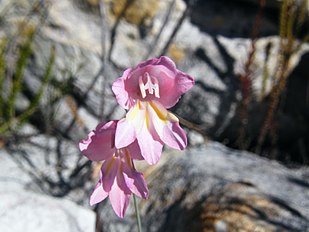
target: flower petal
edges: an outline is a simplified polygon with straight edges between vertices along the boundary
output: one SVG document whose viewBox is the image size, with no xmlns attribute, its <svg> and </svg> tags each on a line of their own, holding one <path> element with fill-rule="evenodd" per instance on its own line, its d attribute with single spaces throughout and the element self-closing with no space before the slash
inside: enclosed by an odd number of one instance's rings
<svg viewBox="0 0 309 232">
<path fill-rule="evenodd" d="M 182 150 L 186 147 L 187 143 L 187 138 L 185 133 L 183 129 L 179 126 L 178 119 L 175 115 L 167 111 L 160 103 L 156 102 L 149 102 L 148 107 L 148 112 L 152 122 L 159 136 L 162 141 L 163 142 L 169 146 L 176 149 Z"/>
<path fill-rule="evenodd" d="M 104 191 L 102 184 L 102 182 L 100 179 L 97 184 L 90 197 L 90 204 L 91 206 L 98 203 L 102 201 L 108 196 L 108 192 Z"/>
<path fill-rule="evenodd" d="M 132 143 L 136 139 L 136 135 L 141 129 L 145 120 L 145 115 L 146 111 L 144 105 L 140 102 L 139 101 L 126 113 L 126 118 L 119 121 L 117 125 L 115 141 L 115 144 L 118 149 L 125 147 Z"/>
<path fill-rule="evenodd" d="M 135 69 L 138 69 L 152 65 L 156 65 L 160 62 L 160 58 L 152 58 L 154 59 L 150 59 L 142 62 L 137 65 Z"/>
<path fill-rule="evenodd" d="M 136 134 L 135 129 L 133 124 L 125 118 L 125 119 L 120 120 L 117 125 L 116 133 L 115 138 L 115 145 L 117 149 L 119 149 L 125 147 L 126 147 L 132 143 L 136 138 Z"/>
<path fill-rule="evenodd" d="M 177 71 L 172 77 L 163 72 L 161 73 L 159 81 L 160 83 L 160 93 L 166 93 L 159 96 L 162 96 L 158 100 L 166 109 L 173 107 L 179 100 L 182 94 L 183 94 L 193 87 L 194 83 L 194 81 L 192 77 L 178 70 Z M 164 83 L 162 83 L 163 81 L 164 79 Z"/>
<path fill-rule="evenodd" d="M 123 175 L 126 183 L 131 192 L 138 196 L 138 197 L 146 199 L 148 198 L 148 193 L 149 193 L 147 185 L 144 178 L 143 174 L 133 170 L 129 167 L 128 166 L 124 168 L 124 171 Z"/>
<path fill-rule="evenodd" d="M 139 101 L 137 101 L 135 105 L 128 111 L 126 115 L 126 119 L 133 124 L 136 132 L 137 133 L 140 131 L 143 126 L 143 124 L 145 120 L 147 109 L 147 103 Z"/>
<path fill-rule="evenodd" d="M 131 192 L 126 189 L 124 190 L 121 188 L 123 187 L 121 183 L 120 187 L 119 184 L 118 177 L 117 180 L 115 180 L 113 185 L 109 194 L 109 198 L 111 202 L 113 208 L 115 212 L 119 217 L 123 218 L 127 209 L 129 202 L 131 194 Z"/>
<path fill-rule="evenodd" d="M 149 164 L 156 164 L 159 160 L 162 152 L 163 144 L 154 128 L 150 125 L 149 124 L 149 129 L 145 122 L 150 120 L 145 120 L 144 125 L 141 130 L 137 135 L 137 139 L 139 146 L 141 150 L 141 154 L 144 158 Z"/>
<path fill-rule="evenodd" d="M 159 102 L 152 101 L 154 102 L 149 102 L 147 105 L 147 112 L 150 119 L 150 121 L 152 125 L 155 129 L 157 133 L 161 140 L 162 140 L 164 127 L 165 127 L 168 122 L 167 118 L 169 113 Z"/>
<path fill-rule="evenodd" d="M 183 93 L 187 92 L 194 84 L 193 78 L 177 69 L 174 62 L 169 58 L 165 56 L 161 56 L 159 59 L 155 58 L 142 62 L 132 69 L 127 69 L 122 76 L 115 81 L 112 88 L 119 104 L 126 109 L 130 109 L 138 100 L 147 101 L 157 100 L 166 108 L 170 108 L 177 103 Z M 158 90 L 158 94 L 141 94 L 140 78 L 146 74 L 157 81 L 159 86 Z"/>
<path fill-rule="evenodd" d="M 116 158 L 114 157 L 110 159 L 105 161 L 102 166 L 101 168 L 101 172 L 100 173 L 103 186 L 104 190 L 107 192 L 109 192 L 110 191 L 116 177 L 119 167 L 120 163 L 119 158 Z"/>
<path fill-rule="evenodd" d="M 164 127 L 162 141 L 169 146 L 175 149 L 182 150 L 187 146 L 187 138 L 184 130 L 180 127 L 178 122 L 170 122 Z"/>
<path fill-rule="evenodd" d="M 127 147 L 128 150 L 131 158 L 134 159 L 138 160 L 142 160 L 144 159 L 142 155 L 141 156 L 141 151 L 137 141 L 136 139 L 134 142 Z"/>
<path fill-rule="evenodd" d="M 88 134 L 88 139 L 84 140 L 80 140 L 79 147 L 83 155 L 84 155 L 89 159 L 95 161 L 99 161 L 109 159 L 114 153 L 115 148 L 114 147 L 114 140 L 116 125 L 117 121 L 111 121 L 107 123 L 106 124 L 102 123 L 99 124 L 96 129 Z"/>
<path fill-rule="evenodd" d="M 182 94 L 183 94 L 193 87 L 194 83 L 193 79 L 190 75 L 186 74 L 181 71 L 177 69 L 175 64 L 168 56 L 162 56 L 158 59 L 153 59 L 146 61 L 142 63 L 132 70 L 131 75 L 135 73 L 141 73 L 138 75 L 143 75 L 142 72 L 148 72 L 152 76 L 158 79 L 159 85 L 160 99 L 156 98 L 152 95 L 148 95 L 145 100 L 156 100 L 160 102 L 166 109 L 173 107 L 179 100 Z M 137 86 L 136 82 L 135 77 L 133 82 Z M 132 97 L 136 97 L 134 94 Z M 127 81 L 126 83 L 126 84 L 130 81 Z"/>
<path fill-rule="evenodd" d="M 120 105 L 125 109 L 128 109 L 130 106 L 131 108 L 131 102 L 130 102 L 128 93 L 125 88 L 124 81 L 124 79 L 128 76 L 131 71 L 131 69 L 127 69 L 123 74 L 123 76 L 115 80 L 112 85 L 112 90 L 114 93 L 118 103 Z"/>
<path fill-rule="evenodd" d="M 158 65 L 162 65 L 167 68 L 173 72 L 177 71 L 175 63 L 170 58 L 166 56 L 161 56 L 158 60 L 157 66 Z"/>
</svg>

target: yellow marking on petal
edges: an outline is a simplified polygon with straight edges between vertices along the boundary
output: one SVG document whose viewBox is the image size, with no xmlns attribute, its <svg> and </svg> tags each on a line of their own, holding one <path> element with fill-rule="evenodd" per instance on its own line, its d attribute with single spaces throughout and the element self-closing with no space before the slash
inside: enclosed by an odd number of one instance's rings
<svg viewBox="0 0 309 232">
<path fill-rule="evenodd" d="M 167 120 L 174 122 L 179 122 L 179 118 L 178 120 L 177 116 L 170 112 L 168 112 L 167 116 Z"/>
<path fill-rule="evenodd" d="M 175 122 L 179 122 L 178 118 L 175 115 L 164 108 L 163 107 L 159 107 L 162 109 L 159 109 L 155 103 L 151 102 L 149 102 L 149 103 L 156 113 L 160 119 L 166 123 L 169 121 Z"/>
<path fill-rule="evenodd" d="M 159 109 L 151 100 L 149 103 L 150 105 L 154 110 L 160 119 L 165 122 L 166 120 L 167 122 L 167 117 L 168 113 L 167 110 L 164 109 L 164 111 Z"/>
<path fill-rule="evenodd" d="M 126 118 L 131 121 L 133 121 L 137 116 L 139 112 L 140 108 L 140 102 L 138 101 L 135 106 L 132 106 L 134 107 L 130 110 L 129 111 L 127 114 Z"/>
<path fill-rule="evenodd" d="M 146 111 L 145 116 L 145 123 L 148 130 L 150 127 L 150 123 L 149 118 L 148 111 Z"/>
<path fill-rule="evenodd" d="M 126 162 L 130 164 L 130 168 L 133 169 L 133 167 L 130 156 L 129 151 L 127 148 L 122 149 L 124 150 L 124 151 Z"/>
<path fill-rule="evenodd" d="M 131 108 L 127 114 L 126 119 L 132 122 L 135 128 L 137 134 L 138 133 L 139 133 L 142 128 L 146 127 L 149 131 L 152 124 L 149 110 L 151 109 L 147 107 L 151 107 L 158 118 L 162 123 L 167 124 L 170 122 L 179 122 L 178 118 L 173 114 L 167 110 L 159 103 L 151 101 L 137 101 L 136 105 Z"/>
<path fill-rule="evenodd" d="M 114 154 L 110 161 L 109 161 L 107 165 L 106 172 L 107 174 L 111 169 L 113 164 L 116 158 L 115 155 L 117 154 Z"/>
</svg>

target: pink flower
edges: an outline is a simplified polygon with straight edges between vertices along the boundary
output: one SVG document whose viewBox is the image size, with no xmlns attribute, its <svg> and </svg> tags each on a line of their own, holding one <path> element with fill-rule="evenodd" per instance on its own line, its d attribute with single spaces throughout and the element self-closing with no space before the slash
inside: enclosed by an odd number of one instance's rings
<svg viewBox="0 0 309 232">
<path fill-rule="evenodd" d="M 115 131 L 117 127 L 117 121 L 112 121 L 105 124 L 99 124 L 95 130 L 89 133 L 87 140 L 81 140 L 79 144 L 80 149 L 85 156 L 94 161 L 104 161 L 100 173 L 100 178 L 93 192 L 90 197 L 90 204 L 93 205 L 102 201 L 108 196 L 115 212 L 119 217 L 123 218 L 129 203 L 130 197 L 132 193 L 142 198 L 146 199 L 148 196 L 148 189 L 142 173 L 137 172 L 131 159 L 142 159 L 141 153 L 138 145 L 136 141 L 126 147 L 117 150 L 114 145 L 115 135 Z"/>
<path fill-rule="evenodd" d="M 115 146 L 118 148 L 126 147 L 136 139 L 141 150 L 141 154 L 148 163 L 153 164 L 157 163 L 162 152 L 163 144 L 166 144 L 173 148 L 181 150 L 185 148 L 187 144 L 187 139 L 184 131 L 179 125 L 178 118 L 167 110 L 178 102 L 182 94 L 189 90 L 194 84 L 193 78 L 186 74 L 176 69 L 174 62 L 166 56 L 163 56 L 158 59 L 152 59 L 141 63 L 136 67 L 132 69 L 128 69 L 124 72 L 122 77 L 118 78 L 113 84 L 112 89 L 119 104 L 128 111 L 125 119 L 120 120 L 117 127 L 116 132 Z"/>
<path fill-rule="evenodd" d="M 183 93 L 187 92 L 194 84 L 193 78 L 177 69 L 174 62 L 170 58 L 163 56 L 158 59 L 152 59 L 141 63 L 132 69 L 130 68 L 124 71 L 123 76 L 117 79 L 113 84 L 112 89 L 116 97 L 118 103 L 125 109 L 129 109 L 135 105 L 138 100 L 143 101 L 152 101 L 154 100 L 158 102 L 165 108 L 171 108 L 177 103 Z"/>
</svg>

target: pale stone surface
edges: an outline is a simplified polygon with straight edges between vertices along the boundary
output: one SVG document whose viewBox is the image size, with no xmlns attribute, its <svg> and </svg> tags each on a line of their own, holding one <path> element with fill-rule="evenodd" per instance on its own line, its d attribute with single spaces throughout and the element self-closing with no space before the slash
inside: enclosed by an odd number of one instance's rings
<svg viewBox="0 0 309 232">
<path fill-rule="evenodd" d="M 6 152 L 2 149 L 0 149 L 0 179 L 1 191 L 5 190 L 12 191 L 19 191 L 24 188 L 27 184 L 31 182 L 31 180 L 30 176 L 25 173 L 20 169 L 19 165 L 15 162 L 14 161 L 13 157 L 11 156 Z"/>
<path fill-rule="evenodd" d="M 212 141 L 198 148 L 188 149 L 184 152 L 171 151 L 167 150 L 158 164 L 144 171 L 149 189 L 149 200 L 140 200 L 140 206 L 144 231 L 151 231 L 202 231 L 209 218 L 208 214 L 213 214 L 219 219 L 210 226 L 227 227 L 232 231 L 237 231 L 237 227 L 232 227 L 231 220 L 237 220 L 241 223 L 249 222 L 249 227 L 244 226 L 243 228 L 261 228 L 259 231 L 306 231 L 309 226 L 309 193 L 308 189 L 309 183 L 304 178 L 309 174 L 309 168 L 298 170 L 289 169 L 275 161 L 259 157 L 251 153 L 229 149 L 221 144 Z M 100 204 L 101 215 L 100 219 L 105 231 L 135 231 L 135 225 L 133 203 L 132 201 L 124 220 L 118 220 L 111 208 L 110 203 Z M 213 205 L 219 209 L 217 213 Z"/>
<path fill-rule="evenodd" d="M 1 199 L 0 204 L 0 231 L 5 232 L 53 232 L 57 231 L 66 232 L 95 232 L 95 214 L 91 211 L 82 207 L 78 206 L 74 203 L 67 200 L 54 198 L 37 194 L 20 189 L 19 191 L 7 191 L 1 187 L 0 195 Z"/>
<path fill-rule="evenodd" d="M 18 154 L 10 154 L 3 150 L 0 150 L 0 231 L 3 232 L 53 232 L 57 231 L 66 232 L 91 232 L 95 231 L 95 216 L 94 212 L 75 203 L 67 199 L 51 197 L 42 193 L 41 188 L 38 187 L 36 181 L 25 169 L 25 161 L 18 158 Z M 44 157 L 41 152 L 41 156 L 34 157 L 36 154 L 29 159 L 33 159 L 36 165 L 45 163 L 43 161 Z M 31 150 L 36 153 L 35 149 Z"/>
<path fill-rule="evenodd" d="M 153 17 L 153 27 L 150 22 L 143 38 L 140 28 L 121 19 L 115 31 L 114 47 L 110 62 L 103 67 L 101 57 L 101 29 L 98 15 L 82 10 L 71 0 L 50 1 L 49 15 L 34 43 L 34 54 L 25 74 L 25 84 L 35 93 L 40 85 L 40 79 L 47 63 L 51 46 L 55 46 L 57 55 L 54 70 L 55 79 L 66 85 L 66 81 L 72 77 L 68 95 L 73 101 L 63 98 L 56 103 L 54 114 L 56 118 L 52 128 L 75 141 L 64 147 L 55 137 L 42 135 L 31 140 L 32 144 L 17 144 L 22 151 L 27 153 L 30 160 L 38 167 L 37 173 L 46 175 L 57 182 L 56 164 L 57 146 L 65 150 L 62 162 L 67 169 L 64 176 L 65 182 L 69 180 L 70 173 L 80 156 L 76 150 L 78 140 L 85 137 L 89 130 L 93 129 L 100 112 L 101 101 L 105 100 L 104 113 L 107 119 L 118 119 L 124 115 L 124 111 L 119 108 L 110 89 L 111 82 L 120 75 L 126 67 L 136 65 L 139 61 L 144 59 L 150 45 L 160 29 L 167 9 L 171 1 L 161 1 L 159 14 Z M 308 173 L 307 169 L 295 171 L 290 170 L 275 162 L 256 157 L 245 152 L 236 152 L 216 143 L 209 143 L 209 145 L 186 151 L 184 155 L 179 153 L 171 158 L 166 153 L 167 161 L 145 170 L 150 190 L 150 200 L 142 202 L 143 225 L 147 231 L 162 231 L 166 228 L 175 228 L 186 221 L 184 217 L 199 205 L 198 200 L 203 200 L 212 193 L 216 193 L 217 186 L 238 182 L 249 182 L 256 186 L 256 193 L 274 196 L 289 205 L 287 217 L 283 218 L 292 228 L 301 230 L 308 226 Z M 185 95 L 174 110 L 181 115 L 205 128 L 215 128 L 215 133 L 220 134 L 230 122 L 235 113 L 236 105 L 240 99 L 238 78 L 237 74 L 241 71 L 247 58 L 250 46 L 250 39 L 246 38 L 238 39 L 231 36 L 248 34 L 252 27 L 247 18 L 254 19 L 256 11 L 246 11 L 234 2 L 226 1 L 230 8 L 226 8 L 218 1 L 208 1 L 207 9 L 211 14 L 195 11 L 191 18 L 185 19 L 173 41 L 173 48 L 183 54 L 177 62 L 177 67 L 193 76 L 196 81 L 195 87 Z M 36 195 L 30 196 L 29 190 L 40 192 L 24 169 L 32 170 L 32 166 L 24 159 L 17 165 L 15 156 L 3 155 L 0 149 L 0 187 L 3 199 L 10 199 L 0 203 L 6 206 L 12 202 L 18 202 L 18 196 L 24 202 L 29 197 L 29 202 L 14 208 L 24 212 L 31 209 L 30 203 L 34 203 L 33 208 L 39 215 L 46 216 L 43 205 L 49 202 L 58 214 L 63 216 L 59 222 L 67 216 L 57 200 Z M 109 201 L 101 204 L 103 228 L 109 231 L 136 231 L 132 203 L 124 220 L 118 219 L 112 210 Z M 185 9 L 185 3 L 179 0 L 172 11 L 169 20 L 151 57 L 158 56 Z M 28 15 L 30 4 L 25 1 L 16 1 L 16 8 L 10 7 L 6 14 L 5 30 L 9 31 L 14 22 L 25 18 L 20 15 Z M 278 41 L 278 37 L 266 37 L 257 39 L 258 49 L 254 65 L 255 81 L 260 81 L 266 43 Z M 89 201 L 85 188 L 79 196 L 74 191 L 70 196 L 76 202 Z M 193 134 L 189 137 L 191 144 L 200 145 L 204 138 L 198 134 Z M 193 23 L 195 14 L 200 17 L 208 30 L 205 31 Z M 0 219 L 12 221 L 19 217 L 19 211 L 13 210 L 8 215 L 12 220 L 5 217 Z M 79 121 L 71 131 L 67 129 L 77 113 Z M 97 77 L 99 77 L 87 98 L 83 95 Z M 277 26 L 266 20 L 264 26 L 271 31 Z M 47 94 L 46 98 L 51 97 L 59 91 L 52 88 Z M 67 227 L 62 227 L 78 231 L 83 225 Z M 216 225 L 220 228 L 227 228 L 223 221 L 219 221 Z M 42 225 L 50 226 L 50 221 L 42 220 Z M 31 214 L 23 214 L 36 223 Z M 48 153 L 49 165 L 43 160 Z M 51 189 L 55 195 L 62 189 Z M 178 218 L 179 225 L 170 219 Z M 276 63 L 271 59 L 272 70 Z M 0 1 L 0 3 L 10 4 L 10 1 Z M 44 113 L 50 109 L 43 106 Z M 37 143 L 42 148 L 32 146 Z M 219 193 L 226 188 L 221 186 Z M 245 18 L 239 23 L 239 17 Z M 260 89 L 259 85 L 255 85 L 256 89 Z M 58 227 L 52 227 L 56 232 Z M 77 112 L 73 107 L 78 106 Z"/>
</svg>

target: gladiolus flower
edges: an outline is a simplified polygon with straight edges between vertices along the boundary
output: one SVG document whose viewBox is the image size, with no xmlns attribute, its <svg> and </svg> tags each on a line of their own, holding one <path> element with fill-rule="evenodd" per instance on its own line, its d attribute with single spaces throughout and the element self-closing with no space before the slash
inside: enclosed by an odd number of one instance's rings
<svg viewBox="0 0 309 232">
<path fill-rule="evenodd" d="M 79 144 L 80 149 L 85 156 L 91 160 L 96 161 L 104 161 L 100 171 L 100 178 L 93 192 L 90 197 L 90 204 L 93 205 L 102 201 L 108 196 L 115 212 L 119 217 L 123 218 L 129 203 L 130 197 L 132 193 L 142 198 L 146 199 L 148 196 L 148 189 L 142 173 L 137 172 L 131 159 L 144 159 L 141 155 L 140 149 L 136 141 L 126 147 L 117 150 L 114 145 L 115 137 L 115 131 L 117 127 L 117 121 L 112 121 L 105 124 L 99 124 L 95 130 L 89 133 L 87 140 L 81 140 Z"/>
<path fill-rule="evenodd" d="M 126 118 L 119 121 L 116 131 L 115 147 L 120 148 L 125 147 L 137 140 L 139 146 L 141 150 L 141 154 L 148 163 L 153 164 L 157 163 L 161 155 L 163 144 L 166 144 L 175 149 L 183 150 L 187 144 L 187 139 L 184 130 L 179 126 L 179 122 L 177 117 L 167 110 L 176 104 L 183 93 L 187 92 L 193 86 L 194 82 L 193 78 L 177 69 L 173 61 L 165 56 L 163 56 L 158 59 L 152 59 L 141 63 L 132 69 L 128 69 L 124 72 L 122 77 L 118 78 L 113 84 L 112 89 L 116 97 L 118 103 L 124 108 L 128 110 Z"/>
</svg>

